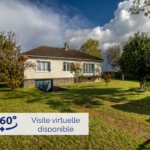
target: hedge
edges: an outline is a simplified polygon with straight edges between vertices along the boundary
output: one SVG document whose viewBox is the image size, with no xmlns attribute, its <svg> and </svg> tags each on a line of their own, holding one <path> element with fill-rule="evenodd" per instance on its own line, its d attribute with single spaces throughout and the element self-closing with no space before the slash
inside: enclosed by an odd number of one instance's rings
<svg viewBox="0 0 150 150">
<path fill-rule="evenodd" d="M 104 71 L 106 72 L 110 72 L 112 77 L 110 78 L 115 79 L 122 79 L 122 75 L 121 71 L 116 72 L 118 71 Z M 136 80 L 135 76 L 134 76 L 131 74 L 126 74 L 125 72 L 124 77 L 124 79 L 131 80 Z M 150 81 L 150 75 L 147 75 L 146 77 L 146 81 Z"/>
</svg>

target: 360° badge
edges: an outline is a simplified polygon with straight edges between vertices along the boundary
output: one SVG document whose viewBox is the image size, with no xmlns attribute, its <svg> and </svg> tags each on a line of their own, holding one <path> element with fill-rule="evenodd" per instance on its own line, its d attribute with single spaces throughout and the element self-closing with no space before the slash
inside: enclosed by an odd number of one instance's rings
<svg viewBox="0 0 150 150">
<path fill-rule="evenodd" d="M 13 121 L 13 119 L 14 119 L 18 118 L 16 116 L 10 117 L 9 115 L 6 119 L 6 117 L 1 117 L 0 120 L 1 128 L 0 126 L 0 131 L 3 132 L 5 130 L 9 130 L 13 129 L 17 127 L 17 122 L 14 126 L 7 128 L 9 127 L 5 128 L 1 125 L 9 124 L 7 125 L 11 125 Z"/>
</svg>

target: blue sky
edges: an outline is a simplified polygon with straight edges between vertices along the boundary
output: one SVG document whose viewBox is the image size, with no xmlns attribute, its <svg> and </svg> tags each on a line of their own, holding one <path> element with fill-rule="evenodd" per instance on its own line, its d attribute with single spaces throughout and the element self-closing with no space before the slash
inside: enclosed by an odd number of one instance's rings
<svg viewBox="0 0 150 150">
<path fill-rule="evenodd" d="M 4 30 L 6 34 L 9 31 L 15 32 L 18 43 L 21 47 L 22 51 L 26 51 L 39 46 L 44 45 L 56 47 L 64 47 L 64 42 L 68 42 L 70 48 L 78 50 L 81 46 L 87 39 L 91 38 L 95 39 L 99 41 L 103 59 L 105 60 L 102 65 L 102 71 L 111 70 L 111 67 L 106 65 L 107 62 L 105 54 L 108 48 L 115 45 L 121 44 L 121 42 L 126 42 L 134 33 L 138 31 L 143 32 L 148 32 L 148 36 L 150 37 L 150 19 L 145 17 L 144 16 L 144 12 L 140 12 L 139 15 L 132 15 L 128 13 L 129 9 L 133 4 L 133 0 L 124 1 L 116 0 L 102 0 L 64 0 L 0 0 L 0 32 Z"/>
<path fill-rule="evenodd" d="M 89 22 L 89 24 L 85 24 L 85 27 L 92 28 L 96 26 L 105 26 L 103 25 L 107 23 L 112 19 L 114 19 L 114 10 L 116 10 L 118 6 L 119 2 L 123 2 L 120 0 L 113 0 L 113 3 L 112 0 L 74 0 L 38 0 L 40 1 L 35 0 L 31 0 L 29 1 L 36 5 L 37 5 L 40 7 L 41 4 L 45 4 L 49 7 L 54 7 L 56 11 L 61 11 L 67 15 L 71 18 L 75 16 L 76 15 L 80 15 L 86 18 Z M 81 28 L 83 28 L 82 26 Z"/>
</svg>

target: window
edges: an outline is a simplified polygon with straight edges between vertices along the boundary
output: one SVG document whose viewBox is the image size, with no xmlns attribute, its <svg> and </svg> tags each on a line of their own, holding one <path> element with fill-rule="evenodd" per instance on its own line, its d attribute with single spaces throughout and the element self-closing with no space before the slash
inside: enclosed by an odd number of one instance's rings
<svg viewBox="0 0 150 150">
<path fill-rule="evenodd" d="M 38 60 L 37 62 L 37 66 L 36 70 L 38 71 L 45 72 L 43 71 L 47 72 L 51 70 L 50 67 L 50 62 L 48 61 L 42 61 Z"/>
<path fill-rule="evenodd" d="M 70 71 L 71 70 L 71 66 L 70 68 L 71 64 L 70 62 L 63 62 L 63 71 Z"/>
<path fill-rule="evenodd" d="M 83 66 L 83 73 L 93 73 L 94 71 L 94 64 L 88 64 L 84 63 Z"/>
</svg>

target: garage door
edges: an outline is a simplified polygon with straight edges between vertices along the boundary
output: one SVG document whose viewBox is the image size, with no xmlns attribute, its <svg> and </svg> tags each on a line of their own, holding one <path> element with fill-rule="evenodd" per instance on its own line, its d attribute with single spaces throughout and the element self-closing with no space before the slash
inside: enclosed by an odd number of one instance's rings
<svg viewBox="0 0 150 150">
<path fill-rule="evenodd" d="M 36 88 L 41 91 L 44 92 L 48 92 L 52 91 L 53 84 L 53 80 L 51 79 L 47 80 L 35 80 L 35 88 Z"/>
</svg>

